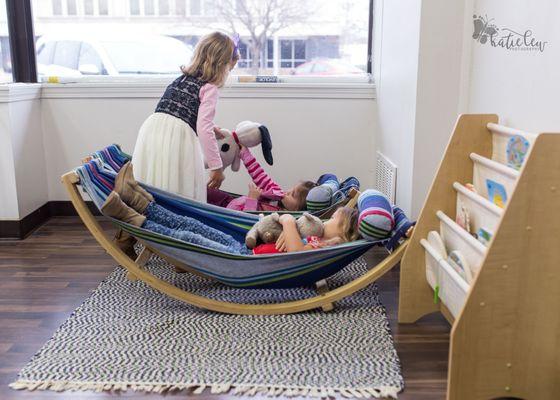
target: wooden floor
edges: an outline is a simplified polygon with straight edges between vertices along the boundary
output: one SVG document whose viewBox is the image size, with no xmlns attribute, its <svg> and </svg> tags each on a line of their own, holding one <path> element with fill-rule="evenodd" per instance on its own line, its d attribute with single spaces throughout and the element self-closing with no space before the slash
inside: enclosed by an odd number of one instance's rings
<svg viewBox="0 0 560 400">
<path fill-rule="evenodd" d="M 130 392 L 120 394 L 73 392 L 68 393 L 15 391 L 7 386 L 36 351 L 49 339 L 52 334 L 87 297 L 115 266 L 115 262 L 107 255 L 88 233 L 77 217 L 59 217 L 51 220 L 24 241 L 0 241 L 0 399 L 94 399 L 114 397 L 139 397 L 143 399 L 157 399 L 163 396 Z M 397 325 L 396 320 L 398 296 L 398 271 L 392 271 L 379 282 L 380 293 L 390 320 L 396 347 L 402 363 L 405 382 L 405 390 L 398 399 L 413 400 L 436 400 L 445 398 L 445 392 L 449 338 L 449 326 L 440 315 L 429 316 L 415 325 Z M 206 395 L 196 397 L 201 400 L 234 397 L 222 395 Z M 379 256 L 375 254 L 368 254 L 372 261 Z M 107 222 L 102 223 L 108 228 Z"/>
</svg>

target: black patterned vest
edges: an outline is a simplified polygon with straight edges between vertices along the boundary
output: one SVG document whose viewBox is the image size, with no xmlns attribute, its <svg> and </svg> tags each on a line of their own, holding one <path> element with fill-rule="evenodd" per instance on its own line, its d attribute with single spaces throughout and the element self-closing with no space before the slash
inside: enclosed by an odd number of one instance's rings
<svg viewBox="0 0 560 400">
<path fill-rule="evenodd" d="M 198 78 L 187 75 L 182 75 L 171 83 L 166 89 L 156 108 L 155 112 L 165 113 L 176 117 L 187 123 L 193 130 L 196 134 L 197 119 L 200 102 L 199 94 L 202 87 L 206 82 Z"/>
</svg>

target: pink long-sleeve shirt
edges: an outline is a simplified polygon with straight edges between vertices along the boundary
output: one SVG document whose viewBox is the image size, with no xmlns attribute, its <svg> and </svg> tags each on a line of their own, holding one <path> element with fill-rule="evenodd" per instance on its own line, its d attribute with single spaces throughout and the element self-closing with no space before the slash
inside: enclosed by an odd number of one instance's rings
<svg viewBox="0 0 560 400">
<path fill-rule="evenodd" d="M 277 211 L 281 209 L 278 203 L 286 195 L 282 189 L 264 170 L 252 154 L 248 148 L 243 148 L 240 153 L 240 157 L 242 161 L 253 181 L 263 192 L 258 200 L 246 196 L 242 196 L 233 200 L 228 204 L 227 208 L 244 211 Z"/>
<path fill-rule="evenodd" d="M 217 141 L 214 132 L 214 119 L 219 95 L 218 88 L 215 84 L 206 83 L 201 88 L 199 94 L 200 103 L 198 111 L 196 130 L 207 166 L 211 170 L 219 169 L 223 166 Z"/>
</svg>

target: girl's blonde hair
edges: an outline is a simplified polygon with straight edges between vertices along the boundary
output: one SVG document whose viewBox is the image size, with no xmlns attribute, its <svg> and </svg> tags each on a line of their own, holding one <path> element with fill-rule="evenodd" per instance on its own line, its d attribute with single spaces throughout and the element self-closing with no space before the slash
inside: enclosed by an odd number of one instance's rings
<svg viewBox="0 0 560 400">
<path fill-rule="evenodd" d="M 181 67 L 184 74 L 196 77 L 206 82 L 214 84 L 221 88 L 224 85 L 231 67 L 236 63 L 239 57 L 233 40 L 226 34 L 219 32 L 213 32 L 203 37 L 198 43 L 195 49 L 191 63 L 188 67 Z"/>
<path fill-rule="evenodd" d="M 337 210 L 337 212 L 341 213 L 341 239 L 345 242 L 351 242 L 355 240 L 359 237 L 358 224 L 358 219 L 359 213 L 356 208 L 348 207 L 342 207 Z"/>
</svg>

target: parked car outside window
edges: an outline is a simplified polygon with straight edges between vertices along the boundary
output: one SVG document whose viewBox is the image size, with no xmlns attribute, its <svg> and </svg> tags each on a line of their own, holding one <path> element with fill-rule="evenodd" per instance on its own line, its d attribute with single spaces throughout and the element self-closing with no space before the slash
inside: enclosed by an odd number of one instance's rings
<svg viewBox="0 0 560 400">
<path fill-rule="evenodd" d="M 50 76 L 116 75 L 160 74 L 177 74 L 180 70 L 180 66 L 189 64 L 193 53 L 192 47 L 174 38 L 162 36 L 106 37 L 81 37 L 77 38 L 45 35 L 37 41 L 37 58 L 39 75 Z"/>
</svg>

